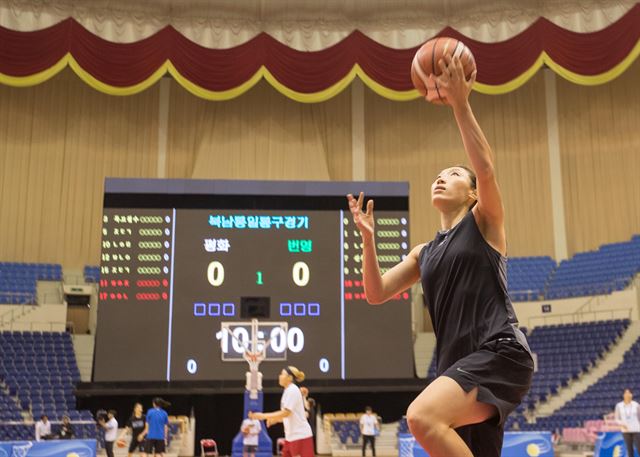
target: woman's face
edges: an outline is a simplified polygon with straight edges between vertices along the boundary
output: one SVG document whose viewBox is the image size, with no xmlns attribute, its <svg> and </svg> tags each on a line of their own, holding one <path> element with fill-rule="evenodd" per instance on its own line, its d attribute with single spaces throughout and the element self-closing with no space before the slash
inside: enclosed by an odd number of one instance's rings
<svg viewBox="0 0 640 457">
<path fill-rule="evenodd" d="M 141 414 L 143 409 L 141 404 L 137 403 L 134 407 L 134 414 L 139 415 Z"/>
<path fill-rule="evenodd" d="M 431 189 L 432 205 L 442 212 L 456 209 L 463 205 L 468 207 L 475 198 L 475 191 L 471 187 L 471 181 L 468 172 L 460 167 L 451 167 L 441 171 L 432 184 Z"/>
<path fill-rule="evenodd" d="M 628 402 L 632 401 L 633 395 L 630 390 L 625 390 L 623 394 L 623 398 L 625 402 Z"/>
<path fill-rule="evenodd" d="M 292 381 L 292 377 L 284 368 L 279 375 L 279 385 L 283 387 L 287 387 Z"/>
</svg>

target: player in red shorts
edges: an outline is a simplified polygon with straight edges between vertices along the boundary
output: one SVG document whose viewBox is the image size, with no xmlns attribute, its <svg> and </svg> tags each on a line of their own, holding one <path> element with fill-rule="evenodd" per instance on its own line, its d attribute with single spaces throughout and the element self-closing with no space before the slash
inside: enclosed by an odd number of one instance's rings
<svg viewBox="0 0 640 457">
<path fill-rule="evenodd" d="M 314 457 L 313 433 L 306 417 L 303 398 L 299 388 L 296 383 L 302 382 L 305 378 L 304 373 L 291 365 L 282 370 L 279 376 L 279 383 L 284 389 L 281 401 L 281 410 L 268 413 L 251 413 L 249 418 L 267 421 L 267 427 L 279 422 L 284 422 L 285 442 L 282 451 L 283 457 Z"/>
</svg>

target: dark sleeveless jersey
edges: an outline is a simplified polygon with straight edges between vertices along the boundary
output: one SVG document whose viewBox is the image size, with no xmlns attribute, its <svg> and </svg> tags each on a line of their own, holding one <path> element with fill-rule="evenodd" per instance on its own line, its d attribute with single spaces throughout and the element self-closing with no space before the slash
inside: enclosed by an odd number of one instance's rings
<svg viewBox="0 0 640 457">
<path fill-rule="evenodd" d="M 436 337 L 437 375 L 441 374 L 455 362 L 476 351 L 484 344 L 500 338 L 515 338 L 526 350 L 530 352 L 525 336 L 517 327 L 518 322 L 507 291 L 506 274 L 506 259 L 485 241 L 476 223 L 473 212 L 469 211 L 457 225 L 448 231 L 440 233 L 421 250 L 419 258 L 422 284 L 426 303 L 430 313 Z"/>
</svg>

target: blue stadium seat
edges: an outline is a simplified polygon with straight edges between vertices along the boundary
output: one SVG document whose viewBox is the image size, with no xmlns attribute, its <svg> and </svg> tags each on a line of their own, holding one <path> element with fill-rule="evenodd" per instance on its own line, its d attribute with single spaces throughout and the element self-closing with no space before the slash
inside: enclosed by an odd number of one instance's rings
<svg viewBox="0 0 640 457">
<path fill-rule="evenodd" d="M 556 268 L 556 264 L 554 260 L 548 256 L 540 257 L 517 257 L 509 258 L 507 262 L 507 273 L 508 291 L 513 301 L 526 301 L 542 299 L 546 284 Z"/>
<path fill-rule="evenodd" d="M 73 391 L 79 375 L 70 335 L 66 333 L 54 332 L 17 332 L 0 332 L 0 381 L 8 387 L 8 393 L 0 389 L 0 421 L 7 420 L 6 416 L 17 421 L 23 421 L 22 412 L 29 412 L 36 418 L 46 413 L 52 421 L 59 420 L 66 413 L 75 418 L 93 421 L 90 411 L 77 411 Z M 33 439 L 33 426 L 29 425 L 25 428 L 3 424 L 0 428 L 0 439 L 11 436 L 15 439 Z M 91 423 L 87 431 L 79 437 L 95 437 L 95 424 Z"/>
<path fill-rule="evenodd" d="M 598 250 L 575 254 L 571 259 L 562 261 L 549 282 L 545 295 L 547 299 L 556 299 L 590 295 L 609 294 L 617 290 L 623 290 L 629 285 L 634 275 L 640 272 L 640 244 L 637 234 L 630 241 L 603 245 Z"/>
<path fill-rule="evenodd" d="M 39 280 L 52 281 L 60 281 L 62 278 L 62 265 L 51 264 L 17 263 L 9 262 L 0 262 L 0 303 L 5 304 L 36 304 L 36 283 Z"/>
<path fill-rule="evenodd" d="M 100 267 L 96 266 L 85 266 L 83 271 L 85 280 L 88 283 L 95 283 L 99 282 L 100 278 Z"/>
</svg>

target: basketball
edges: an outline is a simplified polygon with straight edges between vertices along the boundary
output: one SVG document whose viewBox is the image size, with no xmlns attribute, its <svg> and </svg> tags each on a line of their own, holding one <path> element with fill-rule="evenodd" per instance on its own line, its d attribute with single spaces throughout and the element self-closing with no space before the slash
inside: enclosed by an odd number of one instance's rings
<svg viewBox="0 0 640 457">
<path fill-rule="evenodd" d="M 126 441 L 121 439 L 119 441 L 118 439 L 116 443 L 117 447 L 122 448 L 126 446 Z"/>
<path fill-rule="evenodd" d="M 426 97 L 430 91 L 436 91 L 437 96 L 430 97 L 430 101 L 435 104 L 446 104 L 446 94 L 442 93 L 435 83 L 435 87 L 427 87 L 419 76 L 421 75 L 425 78 L 432 74 L 439 76 L 442 72 L 438 63 L 446 54 L 452 57 L 459 57 L 463 66 L 466 78 L 468 79 L 476 68 L 476 64 L 473 55 L 467 46 L 458 39 L 447 37 L 438 37 L 428 41 L 419 48 L 414 57 L 411 68 L 411 77 L 413 84 L 422 96 Z"/>
</svg>

